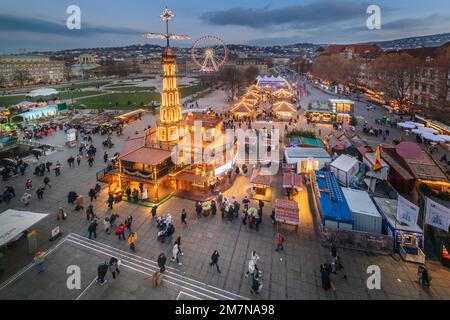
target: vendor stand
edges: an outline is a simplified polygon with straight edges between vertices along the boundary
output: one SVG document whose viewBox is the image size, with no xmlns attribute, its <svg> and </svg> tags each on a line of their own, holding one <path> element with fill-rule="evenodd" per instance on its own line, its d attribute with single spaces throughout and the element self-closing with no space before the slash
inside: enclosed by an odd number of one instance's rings
<svg viewBox="0 0 450 320">
<path fill-rule="evenodd" d="M 299 210 L 298 203 L 294 201 L 282 199 L 277 199 L 275 206 L 275 220 L 277 223 L 281 223 L 289 225 L 294 225 L 296 229 L 296 233 L 298 230 L 299 220 Z"/>
<path fill-rule="evenodd" d="M 266 195 L 267 190 L 271 185 L 271 181 L 270 176 L 266 175 L 261 175 L 260 173 L 260 169 L 253 169 L 253 170 L 250 182 L 252 185 L 252 189 L 253 193 L 264 196 Z"/>
<path fill-rule="evenodd" d="M 394 252 L 398 252 L 404 261 L 424 264 L 426 258 L 424 252 L 422 251 L 424 238 L 422 229 L 417 224 L 409 226 L 398 221 L 397 218 L 397 206 L 398 202 L 397 200 L 375 197 L 373 200 L 383 218 L 382 233 L 393 236 L 394 240 Z"/>
</svg>

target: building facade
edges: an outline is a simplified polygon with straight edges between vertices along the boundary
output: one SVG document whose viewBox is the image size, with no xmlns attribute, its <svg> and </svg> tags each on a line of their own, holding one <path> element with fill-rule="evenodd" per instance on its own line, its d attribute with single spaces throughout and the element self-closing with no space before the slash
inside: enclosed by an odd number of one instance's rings
<svg viewBox="0 0 450 320">
<path fill-rule="evenodd" d="M 6 87 L 31 84 L 46 83 L 58 83 L 63 81 L 65 77 L 65 65 L 64 61 L 58 61 L 50 59 L 48 56 L 32 55 L 10 55 L 8 56 L 0 56 L 0 78 Z"/>
</svg>

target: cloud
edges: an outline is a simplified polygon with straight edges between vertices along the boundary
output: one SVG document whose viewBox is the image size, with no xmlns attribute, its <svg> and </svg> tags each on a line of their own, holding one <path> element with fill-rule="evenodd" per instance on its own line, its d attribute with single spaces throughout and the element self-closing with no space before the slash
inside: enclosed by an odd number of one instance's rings
<svg viewBox="0 0 450 320">
<path fill-rule="evenodd" d="M 344 25 L 330 25 L 302 31 L 301 33 L 295 33 L 289 36 L 269 37 L 249 40 L 245 43 L 253 45 L 275 45 L 292 44 L 306 42 L 319 44 L 334 43 L 353 43 L 379 41 L 392 40 L 410 37 L 444 33 L 448 33 L 450 29 L 450 16 L 435 14 L 421 18 L 408 18 L 393 20 L 383 23 L 380 30 L 368 30 L 365 25 L 360 24 Z"/>
<path fill-rule="evenodd" d="M 219 26 L 242 26 L 256 29 L 286 26 L 292 27 L 296 29 L 311 28 L 319 27 L 325 25 L 331 25 L 357 19 L 366 19 L 367 15 L 366 11 L 369 5 L 369 2 L 357 2 L 353 0 L 318 0 L 308 4 L 287 6 L 279 8 L 272 8 L 268 6 L 261 8 L 249 8 L 237 7 L 221 11 L 208 12 L 199 17 L 206 23 Z M 383 8 L 384 12 L 390 8 Z"/>
<path fill-rule="evenodd" d="M 35 33 L 53 35 L 57 35 L 75 37 L 86 36 L 90 36 L 98 34 L 125 35 L 140 35 L 144 33 L 144 31 L 126 28 L 120 28 L 105 26 L 96 26 L 85 23 L 82 23 L 81 30 L 71 30 L 67 29 L 65 22 L 58 22 L 28 17 L 21 17 L 5 14 L 0 14 L 0 30 L 3 32 L 20 32 Z"/>
</svg>

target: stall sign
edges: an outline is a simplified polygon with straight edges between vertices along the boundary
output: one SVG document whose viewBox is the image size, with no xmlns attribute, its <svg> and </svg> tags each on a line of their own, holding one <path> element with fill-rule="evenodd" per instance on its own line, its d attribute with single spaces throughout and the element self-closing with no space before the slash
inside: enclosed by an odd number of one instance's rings
<svg viewBox="0 0 450 320">
<path fill-rule="evenodd" d="M 443 230 L 447 232 L 449 228 L 450 222 L 450 209 L 434 201 L 427 197 L 426 202 L 426 214 L 425 223 L 432 226 Z"/>
<path fill-rule="evenodd" d="M 402 223 L 404 223 L 409 226 L 413 226 L 417 225 L 417 222 L 420 208 L 407 200 L 403 197 L 399 195 L 398 199 L 397 210 L 397 220 Z"/>
</svg>

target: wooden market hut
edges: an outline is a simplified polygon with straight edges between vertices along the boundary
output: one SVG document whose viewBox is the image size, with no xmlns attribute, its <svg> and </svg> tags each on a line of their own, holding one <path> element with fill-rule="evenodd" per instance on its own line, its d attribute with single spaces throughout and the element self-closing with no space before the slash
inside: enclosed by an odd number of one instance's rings
<svg viewBox="0 0 450 320">
<path fill-rule="evenodd" d="M 273 106 L 273 110 L 276 115 L 278 118 L 289 119 L 293 118 L 296 113 L 297 113 L 297 109 L 293 104 L 286 101 L 279 101 L 281 102 L 274 103 Z"/>
<path fill-rule="evenodd" d="M 286 99 L 290 101 L 293 101 L 295 97 L 294 94 L 283 88 L 281 88 L 277 90 L 273 92 L 272 91 L 272 96 L 274 99 L 278 99 L 281 100 Z"/>
<path fill-rule="evenodd" d="M 230 111 L 231 113 L 239 118 L 243 118 L 245 117 L 250 118 L 253 116 L 254 112 L 253 106 L 250 104 L 244 101 L 240 101 L 232 107 Z"/>
</svg>

